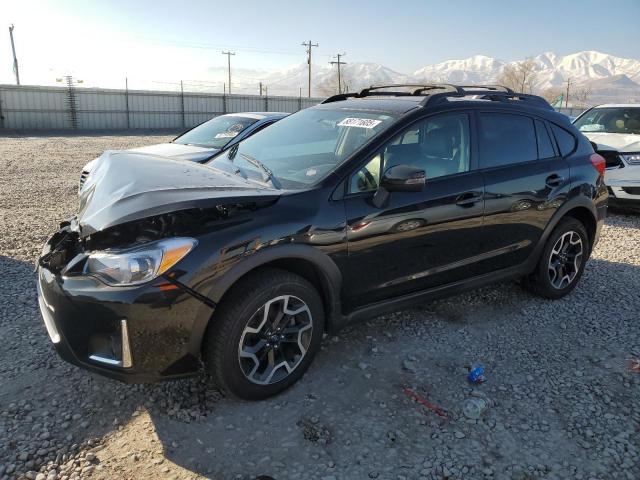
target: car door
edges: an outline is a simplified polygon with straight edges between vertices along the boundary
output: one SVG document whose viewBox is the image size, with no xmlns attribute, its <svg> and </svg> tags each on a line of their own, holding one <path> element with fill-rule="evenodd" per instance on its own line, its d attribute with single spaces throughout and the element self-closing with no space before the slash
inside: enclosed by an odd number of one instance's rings
<svg viewBox="0 0 640 480">
<path fill-rule="evenodd" d="M 456 112 L 435 115 L 419 121 L 406 129 L 385 145 L 348 179 L 344 202 L 347 220 L 348 266 L 345 282 L 347 303 L 352 308 L 459 280 L 474 274 L 474 258 L 481 253 L 482 247 L 476 241 L 483 222 L 483 178 L 475 167 L 471 136 L 471 116 L 469 112 Z M 425 188 L 419 192 L 392 192 L 383 206 L 375 206 L 374 197 L 382 172 L 394 165 L 408 165 L 425 170 L 427 179 Z"/>
<path fill-rule="evenodd" d="M 570 176 L 568 164 L 560 155 L 550 133 L 546 121 L 525 115 L 494 111 L 478 111 L 478 145 L 480 168 L 484 177 L 485 191 L 485 227 L 483 231 L 483 242 L 486 246 L 488 259 L 480 265 L 483 271 L 488 272 L 521 264 L 530 256 L 550 219 L 566 199 L 570 188 Z"/>
</svg>

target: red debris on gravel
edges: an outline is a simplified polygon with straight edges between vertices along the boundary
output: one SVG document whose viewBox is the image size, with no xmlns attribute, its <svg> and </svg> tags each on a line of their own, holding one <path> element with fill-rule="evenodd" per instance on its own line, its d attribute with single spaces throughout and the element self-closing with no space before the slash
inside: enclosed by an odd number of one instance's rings
<svg viewBox="0 0 640 480">
<path fill-rule="evenodd" d="M 440 417 L 447 418 L 448 416 L 445 410 L 430 402 L 425 398 L 408 387 L 404 387 L 403 391 L 407 396 L 435 413 Z"/>
</svg>

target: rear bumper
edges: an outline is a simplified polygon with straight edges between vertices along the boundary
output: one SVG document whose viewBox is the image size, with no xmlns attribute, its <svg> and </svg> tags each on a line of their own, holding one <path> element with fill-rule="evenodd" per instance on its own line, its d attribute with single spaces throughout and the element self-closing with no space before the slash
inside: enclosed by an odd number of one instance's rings
<svg viewBox="0 0 640 480">
<path fill-rule="evenodd" d="M 166 289 L 167 283 L 160 280 L 149 285 L 133 288 L 109 287 L 92 278 L 73 279 L 56 275 L 47 269 L 38 267 L 38 300 L 46 328 L 57 352 L 66 361 L 87 370 L 128 383 L 144 383 L 187 376 L 197 373 L 200 368 L 199 354 L 203 332 L 212 313 L 212 308 L 178 287 Z"/>
</svg>

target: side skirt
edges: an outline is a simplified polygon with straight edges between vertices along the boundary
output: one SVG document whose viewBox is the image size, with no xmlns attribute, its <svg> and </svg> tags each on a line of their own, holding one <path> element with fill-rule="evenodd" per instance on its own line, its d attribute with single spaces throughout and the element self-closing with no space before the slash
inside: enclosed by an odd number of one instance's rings
<svg viewBox="0 0 640 480">
<path fill-rule="evenodd" d="M 528 263 L 463 280 L 453 283 L 424 290 L 378 302 L 361 307 L 344 316 L 344 320 L 340 325 L 345 325 L 379 316 L 388 313 L 400 310 L 412 306 L 452 295 L 507 279 L 514 279 L 529 274 L 532 270 L 532 266 Z"/>
</svg>

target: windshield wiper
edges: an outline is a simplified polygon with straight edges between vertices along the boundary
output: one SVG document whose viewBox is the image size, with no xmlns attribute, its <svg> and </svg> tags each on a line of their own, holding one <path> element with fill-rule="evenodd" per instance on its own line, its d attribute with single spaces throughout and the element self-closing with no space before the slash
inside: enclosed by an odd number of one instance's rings
<svg viewBox="0 0 640 480">
<path fill-rule="evenodd" d="M 279 181 L 274 175 L 271 170 L 258 160 L 244 153 L 240 153 L 240 156 L 246 161 L 252 165 L 262 170 L 266 175 L 266 180 L 270 181 L 273 186 L 277 189 L 281 189 L 282 187 Z"/>
</svg>

